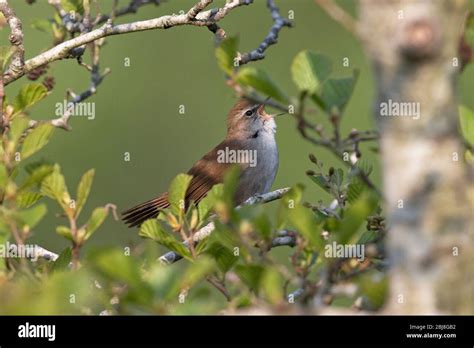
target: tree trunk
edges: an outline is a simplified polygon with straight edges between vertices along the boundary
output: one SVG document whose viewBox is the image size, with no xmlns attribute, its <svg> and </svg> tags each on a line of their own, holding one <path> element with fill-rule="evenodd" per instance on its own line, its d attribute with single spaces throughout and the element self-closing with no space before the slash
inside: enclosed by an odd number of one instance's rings
<svg viewBox="0 0 474 348">
<path fill-rule="evenodd" d="M 385 311 L 392 314 L 474 313 L 474 211 L 473 168 L 469 168 L 463 161 L 463 152 L 458 127 L 458 116 L 456 96 L 456 78 L 459 73 L 458 46 L 467 9 L 466 0 L 393 0 L 389 1 L 361 0 L 359 30 L 367 53 L 373 64 L 377 90 L 377 97 L 374 112 L 381 135 L 386 208 L 390 229 L 387 245 L 391 262 L 391 294 Z"/>
</svg>

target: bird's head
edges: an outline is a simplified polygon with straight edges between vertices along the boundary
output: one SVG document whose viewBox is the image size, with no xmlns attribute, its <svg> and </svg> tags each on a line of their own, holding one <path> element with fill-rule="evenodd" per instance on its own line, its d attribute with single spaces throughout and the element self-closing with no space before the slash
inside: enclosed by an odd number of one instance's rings
<svg viewBox="0 0 474 348">
<path fill-rule="evenodd" d="M 254 137 L 258 136 L 260 132 L 267 132 L 273 134 L 276 130 L 276 125 L 274 119 L 274 115 L 268 114 L 265 110 L 265 105 L 269 98 L 263 102 L 256 102 L 253 100 L 245 98 L 241 98 L 232 108 L 228 113 L 227 122 L 228 131 L 227 132 L 228 137 L 237 135 L 241 136 Z"/>
</svg>

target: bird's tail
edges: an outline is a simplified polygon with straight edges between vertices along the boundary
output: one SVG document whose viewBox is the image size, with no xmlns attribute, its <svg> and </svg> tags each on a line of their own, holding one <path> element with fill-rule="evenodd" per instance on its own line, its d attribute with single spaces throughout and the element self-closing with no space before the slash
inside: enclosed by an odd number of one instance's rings
<svg viewBox="0 0 474 348">
<path fill-rule="evenodd" d="M 157 217 L 160 211 L 168 207 L 169 205 L 168 198 L 168 194 L 164 193 L 163 195 L 157 198 L 148 201 L 138 205 L 122 213 L 122 220 L 130 227 L 140 226 L 144 221 Z"/>
</svg>

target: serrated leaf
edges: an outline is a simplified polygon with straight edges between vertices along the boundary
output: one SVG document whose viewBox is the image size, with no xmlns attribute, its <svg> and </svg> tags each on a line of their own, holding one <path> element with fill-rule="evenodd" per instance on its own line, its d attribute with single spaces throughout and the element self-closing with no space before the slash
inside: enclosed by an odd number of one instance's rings
<svg viewBox="0 0 474 348">
<path fill-rule="evenodd" d="M 20 190 L 24 190 L 36 185 L 41 185 L 42 181 L 53 172 L 54 168 L 53 166 L 49 165 L 41 165 L 28 172 L 30 173 L 24 181 L 20 186 Z"/>
<path fill-rule="evenodd" d="M 29 121 L 27 118 L 23 117 L 17 117 L 11 122 L 10 129 L 10 139 L 14 144 L 18 143 L 19 140 L 22 135 L 29 125 Z"/>
<path fill-rule="evenodd" d="M 76 195 L 77 197 L 76 207 L 75 214 L 76 218 L 80 213 L 84 205 L 87 200 L 92 185 L 95 172 L 93 168 L 84 174 L 81 179 L 78 186 Z"/>
<path fill-rule="evenodd" d="M 27 191 L 23 191 L 18 194 L 16 198 L 16 202 L 18 207 L 21 208 L 29 208 L 43 197 L 43 195 L 39 193 L 35 192 Z"/>
<path fill-rule="evenodd" d="M 142 225 L 140 229 L 139 236 L 151 239 L 189 260 L 193 260 L 192 259 L 190 252 L 182 243 L 177 240 L 170 234 L 163 229 L 157 220 L 146 220 Z"/>
<path fill-rule="evenodd" d="M 285 95 L 265 71 L 254 67 L 245 67 L 240 69 L 236 77 L 237 82 L 242 85 L 252 87 L 256 90 L 269 97 L 271 97 L 283 103 L 286 103 L 288 99 Z"/>
<path fill-rule="evenodd" d="M 61 204 L 66 203 L 63 200 L 64 194 L 67 190 L 64 177 L 60 172 L 59 166 L 55 165 L 52 173 L 43 180 L 41 187 L 41 192 L 45 195 L 57 201 Z"/>
<path fill-rule="evenodd" d="M 53 272 L 68 270 L 71 262 L 72 256 L 72 250 L 70 247 L 66 247 L 60 254 L 56 260 L 53 264 L 51 270 Z"/>
<path fill-rule="evenodd" d="M 192 176 L 185 174 L 178 174 L 173 180 L 170 185 L 168 192 L 168 199 L 171 207 L 171 211 L 178 216 L 182 215 L 184 212 L 185 195 L 190 182 L 191 182 Z"/>
<path fill-rule="evenodd" d="M 329 76 L 332 70 L 332 63 L 330 59 L 323 55 L 304 50 L 297 54 L 292 63 L 291 68 L 292 77 L 294 82 L 300 91 L 305 91 L 311 94 L 318 92 L 324 82 Z"/>
<path fill-rule="evenodd" d="M 102 225 L 106 218 L 108 214 L 107 209 L 104 207 L 99 207 L 95 209 L 94 210 L 86 225 L 85 232 L 84 240 L 88 240 L 97 229 Z"/>
<path fill-rule="evenodd" d="M 72 234 L 70 228 L 66 226 L 61 225 L 56 227 L 56 233 L 57 233 L 62 236 L 71 241 L 73 240 Z"/>
<path fill-rule="evenodd" d="M 45 98 L 48 92 L 47 88 L 43 84 L 39 83 L 28 83 L 30 84 L 23 85 L 20 90 L 18 94 L 15 98 L 13 104 L 15 114 L 22 112 L 26 110 Z"/>
<path fill-rule="evenodd" d="M 474 115 L 473 111 L 469 109 L 465 106 L 460 106 L 459 109 L 459 115 L 461 132 L 465 140 L 472 146 L 474 146 Z"/>
<path fill-rule="evenodd" d="M 54 131 L 54 127 L 49 124 L 42 124 L 33 129 L 26 137 L 23 143 L 21 151 L 21 158 L 25 159 L 36 153 L 48 143 Z"/>
<path fill-rule="evenodd" d="M 219 46 L 215 50 L 215 54 L 219 68 L 229 75 L 232 75 L 235 67 L 234 65 L 234 61 L 236 57 L 237 53 L 238 39 L 237 37 L 229 37 L 221 42 Z"/>
<path fill-rule="evenodd" d="M 324 82 L 320 96 L 320 100 L 323 102 L 324 108 L 327 112 L 331 112 L 335 108 L 341 113 L 343 112 L 345 107 L 349 101 L 352 94 L 359 75 L 357 69 L 354 73 L 353 77 L 351 77 L 336 79 L 331 78 Z"/>
</svg>

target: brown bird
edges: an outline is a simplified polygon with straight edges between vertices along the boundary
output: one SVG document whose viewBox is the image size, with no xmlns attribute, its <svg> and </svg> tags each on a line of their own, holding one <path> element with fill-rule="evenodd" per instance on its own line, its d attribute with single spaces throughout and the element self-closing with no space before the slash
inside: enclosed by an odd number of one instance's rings
<svg viewBox="0 0 474 348">
<path fill-rule="evenodd" d="M 273 115 L 267 114 L 265 110 L 265 103 L 257 103 L 243 97 L 232 108 L 228 114 L 227 121 L 227 132 L 225 140 L 220 143 L 192 166 L 188 173 L 192 178 L 185 196 L 186 206 L 192 202 L 197 204 L 209 191 L 215 184 L 222 183 L 226 171 L 233 165 L 237 164 L 240 168 L 241 172 L 236 192 L 235 200 L 236 206 L 251 196 L 268 192 L 272 185 L 278 169 L 278 151 L 275 139 L 276 126 Z M 146 220 L 157 217 L 160 211 L 169 206 L 168 193 L 165 192 L 160 196 L 129 209 L 122 214 L 122 218 L 130 227 L 139 226 Z"/>
</svg>

